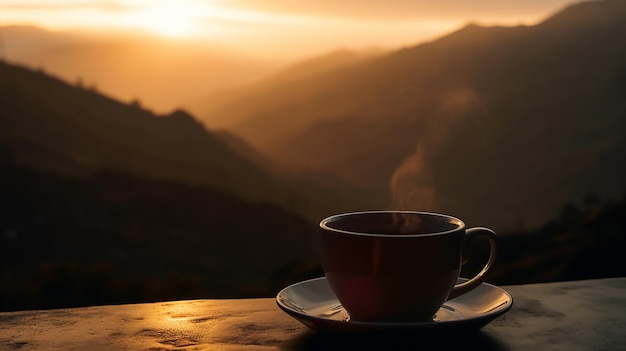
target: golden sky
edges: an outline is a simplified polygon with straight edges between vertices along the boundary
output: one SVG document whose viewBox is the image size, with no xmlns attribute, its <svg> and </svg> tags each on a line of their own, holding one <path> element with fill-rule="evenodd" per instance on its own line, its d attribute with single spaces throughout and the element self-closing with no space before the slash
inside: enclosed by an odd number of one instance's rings
<svg viewBox="0 0 626 351">
<path fill-rule="evenodd" d="M 533 24 L 575 0 L 386 0 L 126 0 L 0 0 L 0 25 L 21 24 L 31 24 L 54 30 L 85 29 L 108 32 L 133 30 L 149 31 L 160 35 L 177 38 L 199 39 L 225 43 L 242 43 L 260 48 L 277 48 L 316 52 L 342 47 L 346 48 L 391 47 L 410 45 L 458 28 L 469 22 L 488 25 L 499 24 L 504 25 Z"/>
</svg>

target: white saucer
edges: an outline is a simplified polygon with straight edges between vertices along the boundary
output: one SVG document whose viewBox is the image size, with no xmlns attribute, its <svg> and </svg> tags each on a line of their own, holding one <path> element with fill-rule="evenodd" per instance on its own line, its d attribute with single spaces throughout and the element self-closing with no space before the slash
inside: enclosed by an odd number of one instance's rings
<svg viewBox="0 0 626 351">
<path fill-rule="evenodd" d="M 440 330 L 457 328 L 468 329 L 479 329 L 509 310 L 514 302 L 511 295 L 501 288 L 485 283 L 467 293 L 446 302 L 431 322 L 401 323 L 375 323 L 350 321 L 347 313 L 339 303 L 325 278 L 323 277 L 305 281 L 288 286 L 279 292 L 276 297 L 277 306 L 303 324 L 313 329 L 323 331 L 425 330 Z M 459 282 L 467 280 L 459 277 Z"/>
</svg>

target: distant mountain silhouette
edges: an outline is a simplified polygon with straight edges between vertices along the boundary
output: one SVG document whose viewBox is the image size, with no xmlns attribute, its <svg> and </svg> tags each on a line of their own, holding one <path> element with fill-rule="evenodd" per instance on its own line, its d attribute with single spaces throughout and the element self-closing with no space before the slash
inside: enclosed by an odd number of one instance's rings
<svg viewBox="0 0 626 351">
<path fill-rule="evenodd" d="M 340 69 L 344 69 L 378 56 L 382 56 L 383 52 L 374 50 L 358 52 L 342 49 L 296 63 L 260 81 L 244 85 L 245 89 L 241 87 L 230 87 L 207 97 L 190 101 L 184 105 L 197 116 L 212 116 L 204 121 L 211 129 L 224 128 L 229 128 L 238 124 L 251 112 L 250 105 L 254 105 L 256 110 L 261 110 L 275 103 L 275 96 L 276 92 L 293 91 L 299 91 L 303 87 L 302 82 L 310 78 L 315 79 L 320 76 Z M 265 128 L 259 131 L 264 132 Z"/>
<path fill-rule="evenodd" d="M 333 177 L 362 188 L 378 207 L 395 207 L 449 212 L 467 220 L 469 224 L 479 224 L 501 228 L 536 227 L 556 214 L 564 203 L 580 200 L 588 192 L 610 197 L 621 194 L 626 187 L 626 155 L 626 46 L 622 43 L 626 29 L 626 1 L 606 0 L 580 3 L 567 8 L 537 26 L 501 27 L 483 27 L 472 25 L 434 41 L 371 59 L 287 81 L 276 80 L 239 92 L 240 99 L 232 98 L 222 106 L 213 106 L 211 115 L 203 116 L 209 124 L 216 120 L 230 120 L 239 122 L 227 128 L 282 165 Z M 394 200 L 390 187 L 396 187 Z"/>
<path fill-rule="evenodd" d="M 197 185 L 204 185 L 226 190 L 253 199 L 258 199 L 270 192 L 280 191 L 280 184 L 234 153 L 215 138 L 187 113 L 180 111 L 161 117 L 139 108 L 123 104 L 93 92 L 69 85 L 59 80 L 15 66 L 0 63 L 0 74 L 3 78 L 0 82 L 0 121 L 3 127 L 0 132 L 4 144 L 9 145 L 16 163 L 63 174 L 83 175 L 104 169 L 155 179 L 178 180 Z"/>
<path fill-rule="evenodd" d="M 223 133 L 219 136 L 211 133 L 186 112 L 180 109 L 166 116 L 157 116 L 141 108 L 140 104 L 124 104 L 101 95 L 94 91 L 71 85 L 40 72 L 34 72 L 25 68 L 0 62 L 0 144 L 6 145 L 17 165 L 62 175 L 85 176 L 104 170 L 154 180 L 163 180 L 210 188 L 249 201 L 270 203 L 315 221 L 333 212 L 346 201 L 340 200 L 340 193 L 329 203 L 327 193 L 332 189 L 308 176 L 308 180 L 297 175 L 278 172 L 269 162 L 253 156 L 254 152 L 241 141 L 235 141 L 232 135 L 225 144 Z"/>
</svg>

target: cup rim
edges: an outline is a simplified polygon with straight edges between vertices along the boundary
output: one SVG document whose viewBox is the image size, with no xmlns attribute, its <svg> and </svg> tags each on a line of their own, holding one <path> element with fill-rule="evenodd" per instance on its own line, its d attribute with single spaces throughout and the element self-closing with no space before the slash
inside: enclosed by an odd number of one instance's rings
<svg viewBox="0 0 626 351">
<path fill-rule="evenodd" d="M 423 211 L 397 210 L 371 210 L 367 211 L 360 211 L 340 213 L 326 217 L 320 221 L 319 225 L 322 229 L 333 232 L 359 236 L 389 238 L 401 238 L 424 237 L 443 235 L 465 229 L 465 223 L 458 218 L 450 215 L 439 213 Z M 339 219 L 351 216 L 356 216 L 366 214 L 386 214 L 384 213 L 391 214 L 395 213 L 410 214 L 414 214 L 422 216 L 428 216 L 448 219 L 452 223 L 457 222 L 458 226 L 453 229 L 442 231 L 429 233 L 413 234 L 393 235 L 381 233 L 368 233 L 345 230 L 331 227 L 327 225 Z"/>
</svg>

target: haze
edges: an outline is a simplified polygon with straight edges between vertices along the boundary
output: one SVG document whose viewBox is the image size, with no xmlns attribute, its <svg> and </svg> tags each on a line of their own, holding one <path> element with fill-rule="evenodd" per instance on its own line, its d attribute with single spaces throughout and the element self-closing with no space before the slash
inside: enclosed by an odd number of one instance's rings
<svg viewBox="0 0 626 351">
<path fill-rule="evenodd" d="M 534 24 L 573 0 L 533 0 L 481 1 L 445 0 L 436 2 L 423 0 L 397 0 L 393 1 L 357 0 L 334 1 L 224 0 L 203 1 L 197 0 L 162 1 L 136 0 L 84 0 L 44 1 L 2 0 L 0 4 L 0 26 L 13 25 L 33 25 L 52 30 L 87 30 L 101 32 L 150 32 L 172 38 L 207 41 L 255 53 L 259 57 L 289 60 L 319 54 L 325 51 L 337 49 L 397 48 L 433 38 L 470 22 L 487 25 L 503 25 Z"/>
<path fill-rule="evenodd" d="M 125 102 L 139 101 L 142 107 L 164 114 L 181 107 L 208 123 L 206 116 L 218 99 L 213 96 L 229 89 L 256 82 L 294 64 L 341 50 L 355 52 L 364 56 L 416 45 L 442 36 L 469 24 L 513 26 L 535 24 L 563 8 L 573 0 L 538 0 L 476 1 L 446 0 L 435 2 L 420 0 L 398 0 L 383 2 L 372 0 L 313 1 L 245 0 L 65 0 L 61 1 L 29 0 L 0 0 L 0 58 L 48 72 L 65 80 L 85 87 L 96 88 L 99 92 Z M 39 27 L 48 31 L 34 30 L 23 25 Z M 219 124 L 208 124 L 212 129 Z"/>
<path fill-rule="evenodd" d="M 139 1 L 59 2 L 0 0 L 0 271 L 0 310 L 27 310 L 196 298 L 271 297 L 287 285 L 321 275 L 316 231 L 321 218 L 337 213 L 377 209 L 413 210 L 446 213 L 462 219 L 469 226 L 487 226 L 502 235 L 502 251 L 490 283 L 502 285 L 626 276 L 626 266 L 619 261 L 626 238 L 622 230 L 626 209 L 626 162 L 615 162 L 626 159 L 626 53 L 626 0 L 606 0 L 575 3 L 501 0 L 427 3 L 417 0 L 400 2 L 283 0 L 188 2 Z M 463 268 L 476 273 L 484 260 L 479 242 L 476 259 Z"/>
</svg>

